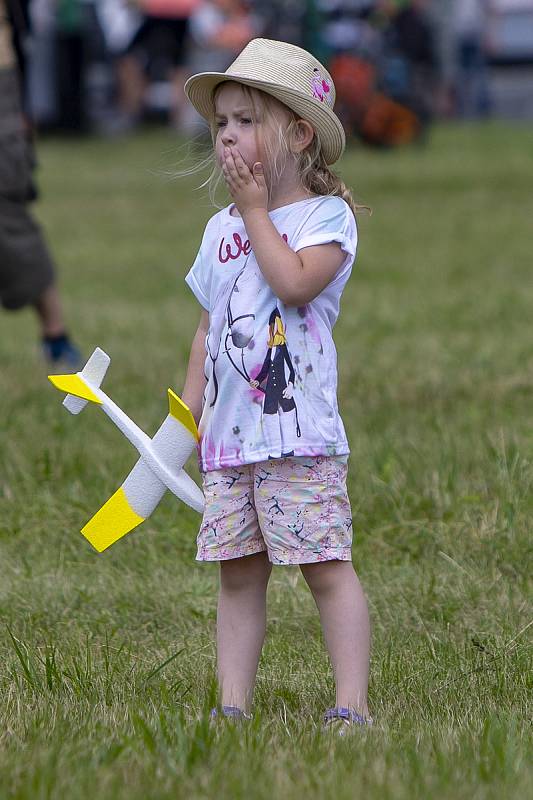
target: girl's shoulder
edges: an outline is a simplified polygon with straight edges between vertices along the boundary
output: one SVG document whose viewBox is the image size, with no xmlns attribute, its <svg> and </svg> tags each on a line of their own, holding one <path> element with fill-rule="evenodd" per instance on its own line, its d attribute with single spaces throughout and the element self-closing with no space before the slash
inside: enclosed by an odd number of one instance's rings
<svg viewBox="0 0 533 800">
<path fill-rule="evenodd" d="M 228 219 L 233 219 L 229 213 L 231 206 L 228 206 L 215 212 L 206 222 L 203 239 L 216 235 L 221 225 L 226 223 Z"/>
<path fill-rule="evenodd" d="M 315 197 L 312 203 L 308 204 L 306 209 L 304 209 L 304 215 L 309 224 L 326 226 L 326 228 L 356 231 L 356 222 L 355 217 L 348 203 L 341 197 L 337 195 L 323 195 Z"/>
<path fill-rule="evenodd" d="M 351 209 L 341 196 L 325 195 L 314 195 L 279 207 L 270 212 L 271 216 L 278 217 L 284 216 L 294 218 L 316 218 L 320 217 L 327 218 L 339 217 L 347 214 L 351 214 Z"/>
<path fill-rule="evenodd" d="M 351 210 L 347 202 L 339 195 L 321 195 L 314 198 L 318 201 L 317 206 L 321 211 L 327 214 L 332 214 L 336 215 L 341 214 L 352 214 Z"/>
</svg>

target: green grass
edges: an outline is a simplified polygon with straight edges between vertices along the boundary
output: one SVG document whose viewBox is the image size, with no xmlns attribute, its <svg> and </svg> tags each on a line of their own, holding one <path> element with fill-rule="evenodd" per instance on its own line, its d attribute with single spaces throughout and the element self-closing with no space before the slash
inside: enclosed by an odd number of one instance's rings
<svg viewBox="0 0 533 800">
<path fill-rule="evenodd" d="M 319 734 L 320 714 L 332 700 L 333 684 L 313 603 L 297 570 L 275 568 L 270 590 L 268 639 L 260 666 L 254 722 L 245 730 L 209 728 L 205 717 L 214 696 L 214 638 L 217 568 L 194 562 L 198 515 L 167 496 L 147 524 L 98 557 L 77 531 L 120 483 L 135 461 L 134 452 L 106 418 L 90 408 L 78 419 L 66 414 L 37 357 L 35 321 L 30 311 L 0 316 L 0 692 L 0 797 L 136 800 L 151 798 L 389 798 L 470 800 L 531 797 L 531 627 L 532 414 L 533 382 L 531 248 L 531 153 L 529 128 L 494 125 L 437 128 L 426 149 L 381 153 L 355 147 L 342 159 L 342 174 L 374 214 L 361 219 L 359 256 L 336 329 L 340 371 L 340 404 L 352 447 L 349 487 L 354 513 L 354 559 L 369 598 L 373 628 L 370 703 L 376 727 L 349 740 L 329 742 Z M 113 356 L 105 390 L 151 435 L 166 413 L 166 387 L 181 389 L 199 309 L 183 280 L 211 210 L 190 179 L 170 182 L 161 173 L 179 160 L 176 141 L 164 131 L 150 131 L 129 141 L 44 141 L 40 145 L 42 199 L 36 208 L 58 260 L 70 327 L 87 354 L 98 344 Z"/>
</svg>

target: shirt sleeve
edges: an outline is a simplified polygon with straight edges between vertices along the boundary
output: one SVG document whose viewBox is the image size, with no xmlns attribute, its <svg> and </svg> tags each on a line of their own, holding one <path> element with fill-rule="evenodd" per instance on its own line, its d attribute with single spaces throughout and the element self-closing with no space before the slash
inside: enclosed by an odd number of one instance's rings
<svg viewBox="0 0 533 800">
<path fill-rule="evenodd" d="M 210 231 L 210 221 L 206 226 L 198 254 L 194 260 L 194 263 L 185 277 L 185 282 L 200 304 L 207 311 L 209 311 L 209 300 L 211 293 L 211 276 L 210 271 L 211 263 L 211 259 L 205 255 L 211 251 L 209 244 L 211 238 Z"/>
<path fill-rule="evenodd" d="M 357 246 L 357 229 L 354 216 L 350 208 L 342 198 L 334 196 L 324 197 L 323 202 L 316 206 L 305 220 L 297 232 L 294 241 L 291 246 L 293 250 L 297 252 L 307 247 L 335 242 L 339 243 L 346 256 L 339 272 L 351 266 L 355 258 Z"/>
<path fill-rule="evenodd" d="M 202 265 L 202 250 L 200 247 L 200 251 L 196 257 L 194 263 L 185 277 L 185 282 L 200 304 L 207 311 L 209 311 L 209 298 L 207 294 L 204 279 Z"/>
</svg>

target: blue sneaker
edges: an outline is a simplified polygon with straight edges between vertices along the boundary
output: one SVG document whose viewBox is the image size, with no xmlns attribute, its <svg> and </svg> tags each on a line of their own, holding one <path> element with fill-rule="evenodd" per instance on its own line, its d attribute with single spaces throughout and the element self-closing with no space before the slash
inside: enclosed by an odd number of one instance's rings
<svg viewBox="0 0 533 800">
<path fill-rule="evenodd" d="M 67 333 L 53 337 L 44 337 L 42 340 L 42 352 L 48 368 L 55 372 L 77 372 L 83 365 L 81 354 L 77 347 L 72 343 Z"/>
</svg>

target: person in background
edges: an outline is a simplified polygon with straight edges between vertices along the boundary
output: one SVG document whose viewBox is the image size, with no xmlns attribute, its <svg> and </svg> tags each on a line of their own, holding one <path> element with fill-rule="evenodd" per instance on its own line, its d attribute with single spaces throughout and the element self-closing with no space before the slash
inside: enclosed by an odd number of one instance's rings
<svg viewBox="0 0 533 800">
<path fill-rule="evenodd" d="M 406 56 L 400 50 L 395 36 L 391 36 L 392 21 L 398 12 L 397 3 L 369 0 L 320 0 L 319 9 L 321 14 L 323 47 L 328 57 L 328 67 L 337 88 L 337 111 L 348 135 L 357 136 L 367 143 L 379 147 L 395 147 L 409 144 L 419 139 L 422 129 L 422 122 L 411 107 L 412 95 L 411 75 Z"/>
<path fill-rule="evenodd" d="M 328 59 L 340 54 L 346 54 L 362 56 L 368 55 L 374 59 L 377 47 L 376 40 L 378 35 L 371 23 L 376 6 L 375 0 L 316 0 L 315 4 L 320 20 L 321 42 L 323 46 L 324 56 Z"/>
<path fill-rule="evenodd" d="M 54 34 L 55 56 L 55 77 L 58 111 L 57 125 L 62 132 L 79 133 L 83 132 L 87 124 L 84 100 L 84 83 L 86 60 L 85 21 L 85 3 L 81 0 L 55 0 L 55 30 Z"/>
<path fill-rule="evenodd" d="M 134 127 L 142 116 L 150 74 L 162 70 L 168 73 L 172 89 L 170 104 L 171 123 L 178 128 L 184 103 L 183 86 L 186 77 L 185 60 L 190 15 L 195 11 L 200 0 L 132 0 L 143 15 L 141 25 L 126 49 L 117 60 L 118 99 L 120 115 L 118 119 L 120 130 L 127 130 Z"/>
<path fill-rule="evenodd" d="M 190 36 L 187 60 L 187 73 L 191 74 L 201 69 L 205 71 L 218 71 L 226 69 L 235 57 L 250 40 L 262 33 L 262 20 L 251 11 L 249 3 L 244 0 L 202 0 L 190 19 Z M 188 105 L 185 109 L 180 128 L 181 132 L 191 135 L 206 130 L 205 123 L 192 106 Z"/>
<path fill-rule="evenodd" d="M 261 35 L 267 36 L 272 39 L 281 40 L 305 47 L 317 56 L 321 53 L 321 43 L 319 14 L 317 8 L 317 0 L 271 0 L 267 3 L 260 0 L 256 0 L 252 4 L 253 10 L 261 15 L 263 23 L 263 29 Z M 328 3 L 332 0 L 323 0 Z"/>
<path fill-rule="evenodd" d="M 487 76 L 487 66 L 485 48 L 485 29 L 488 11 L 486 0 L 455 0 L 453 8 L 453 17 L 452 24 L 455 41 L 456 65 L 455 95 L 458 115 L 463 118 L 475 118 L 485 116 L 490 112 L 490 103 Z"/>
<path fill-rule="evenodd" d="M 28 23 L 27 6 L 18 0 L 0 0 L 0 303 L 6 310 L 17 310 L 29 305 L 34 308 L 39 323 L 43 353 L 49 370 L 68 368 L 74 372 L 81 363 L 80 354 L 67 333 L 61 299 L 55 276 L 55 268 L 41 231 L 27 208 L 37 194 L 32 180 L 33 155 L 27 120 L 23 112 L 22 93 L 22 77 L 24 69 L 23 48 Z"/>
<path fill-rule="evenodd" d="M 379 5 L 387 21 L 383 29 L 384 43 L 382 87 L 386 94 L 396 101 L 403 104 L 415 114 L 421 123 L 421 131 L 425 130 L 431 121 L 434 111 L 433 107 L 437 72 L 437 55 L 433 30 L 429 16 L 427 0 L 383 0 Z"/>
</svg>

